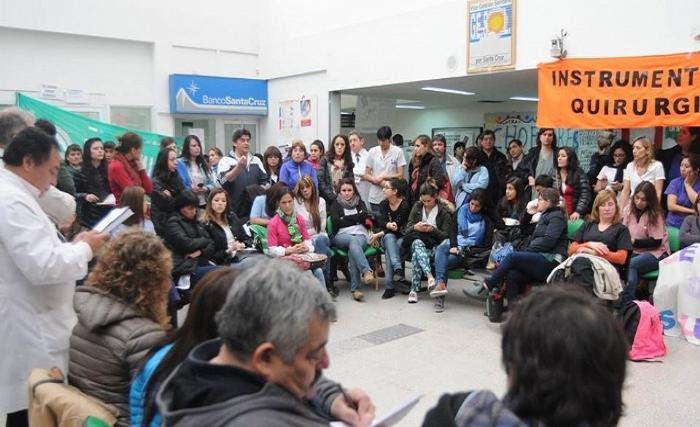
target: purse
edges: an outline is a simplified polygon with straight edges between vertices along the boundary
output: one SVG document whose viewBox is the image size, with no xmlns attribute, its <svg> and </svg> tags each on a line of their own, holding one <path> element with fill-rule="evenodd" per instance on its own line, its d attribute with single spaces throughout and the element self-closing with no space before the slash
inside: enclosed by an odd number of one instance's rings
<svg viewBox="0 0 700 427">
<path fill-rule="evenodd" d="M 302 254 L 294 254 L 288 255 L 281 257 L 281 259 L 293 262 L 299 268 L 303 270 L 313 270 L 319 268 L 323 268 L 325 265 L 327 260 L 327 256 L 323 254 L 311 253 L 306 253 Z"/>
</svg>

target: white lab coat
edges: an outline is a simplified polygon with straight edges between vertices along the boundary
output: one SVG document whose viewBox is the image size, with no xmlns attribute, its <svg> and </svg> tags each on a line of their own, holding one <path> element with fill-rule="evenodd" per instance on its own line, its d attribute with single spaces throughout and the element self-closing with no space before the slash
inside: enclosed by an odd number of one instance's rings
<svg viewBox="0 0 700 427">
<path fill-rule="evenodd" d="M 2 324 L 0 330 L 0 413 L 9 413 L 24 409 L 28 406 L 26 384 L 32 368 L 46 368 L 57 366 L 67 373 L 69 340 L 76 318 L 72 303 L 75 281 L 87 275 L 87 265 L 93 254 L 89 245 L 85 242 L 65 243 L 59 238 L 56 229 L 37 202 L 38 190 L 22 178 L 0 166 L 0 186 L 2 193 L 0 200 L 0 320 Z"/>
</svg>

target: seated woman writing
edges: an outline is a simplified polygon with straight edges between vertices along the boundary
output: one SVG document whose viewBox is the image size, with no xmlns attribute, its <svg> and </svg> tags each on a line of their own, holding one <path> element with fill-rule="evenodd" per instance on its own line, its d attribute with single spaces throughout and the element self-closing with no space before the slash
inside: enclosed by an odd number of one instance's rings
<svg viewBox="0 0 700 427">
<path fill-rule="evenodd" d="M 563 211 L 559 204 L 559 192 L 552 188 L 545 188 L 540 191 L 537 201 L 536 212 L 532 211 L 526 212 L 521 223 L 523 227 L 530 223 L 529 218 L 538 211 L 541 216 L 536 226 L 529 244 L 524 251 L 516 251 L 506 256 L 492 275 L 484 281 L 484 289 L 490 291 L 500 286 L 505 280 L 506 288 L 506 294 L 509 304 L 515 302 L 523 293 L 527 284 L 537 282 L 544 282 L 550 273 L 567 256 L 567 221 Z"/>
<path fill-rule="evenodd" d="M 645 181 L 639 184 L 635 190 L 632 201 L 624 210 L 623 224 L 628 227 L 632 240 L 633 252 L 628 271 L 627 284 L 622 295 L 622 303 L 634 300 L 639 275 L 658 269 L 659 260 L 671 254 L 661 206 L 656 196 L 656 190 L 653 184 Z"/>
<path fill-rule="evenodd" d="M 605 189 L 599 193 L 595 199 L 589 221 L 585 222 L 576 232 L 568 251 L 569 255 L 577 253 L 586 253 L 604 258 L 616 267 L 620 273 L 627 262 L 628 253 L 633 249 L 629 230 L 621 221 L 621 211 L 614 193 Z M 626 278 L 621 276 L 623 283 Z"/>
</svg>

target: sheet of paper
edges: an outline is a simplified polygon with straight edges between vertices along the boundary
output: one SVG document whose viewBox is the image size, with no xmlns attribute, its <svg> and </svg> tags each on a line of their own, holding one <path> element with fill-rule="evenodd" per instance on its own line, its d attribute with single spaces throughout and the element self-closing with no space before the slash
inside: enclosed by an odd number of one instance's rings
<svg viewBox="0 0 700 427">
<path fill-rule="evenodd" d="M 400 421 L 412 410 L 422 397 L 422 395 L 418 395 L 410 398 L 396 406 L 388 413 L 382 417 L 374 420 L 372 424 L 373 427 L 390 427 L 396 425 Z M 330 427 L 349 427 L 348 424 L 341 421 L 330 422 Z"/>
<path fill-rule="evenodd" d="M 97 203 L 97 205 L 108 206 L 112 206 L 116 205 L 116 200 L 114 195 L 113 194 L 109 194 L 109 195 L 105 197 L 105 199 Z"/>
</svg>

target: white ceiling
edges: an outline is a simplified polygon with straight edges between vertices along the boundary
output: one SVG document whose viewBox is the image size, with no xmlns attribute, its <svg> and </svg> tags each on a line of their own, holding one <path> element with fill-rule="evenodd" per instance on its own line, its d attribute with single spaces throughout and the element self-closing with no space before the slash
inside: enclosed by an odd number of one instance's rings
<svg viewBox="0 0 700 427">
<path fill-rule="evenodd" d="M 416 101 L 427 108 L 453 108 L 473 106 L 480 101 L 493 101 L 516 102 L 507 99 L 512 96 L 520 96 L 537 97 L 537 69 L 510 71 L 466 76 L 454 78 L 419 81 L 381 86 L 352 89 L 342 91 L 341 95 L 369 96 L 379 98 Z M 428 86 L 475 92 L 474 96 L 441 93 L 421 90 L 421 88 Z M 346 111 L 354 110 L 356 98 L 352 96 L 341 96 L 341 108 Z"/>
</svg>

